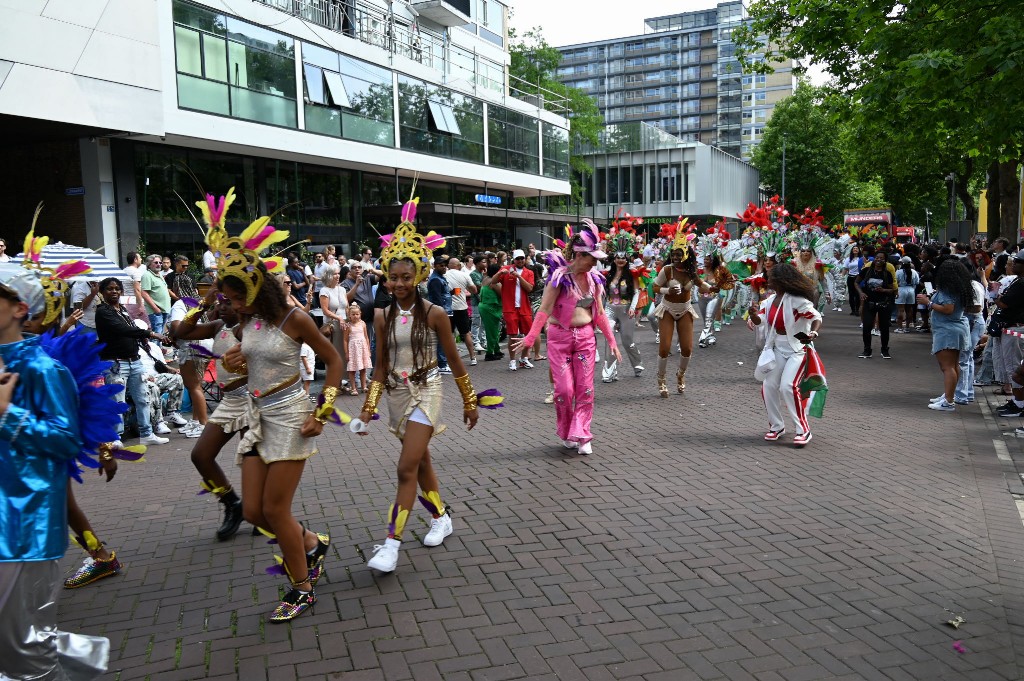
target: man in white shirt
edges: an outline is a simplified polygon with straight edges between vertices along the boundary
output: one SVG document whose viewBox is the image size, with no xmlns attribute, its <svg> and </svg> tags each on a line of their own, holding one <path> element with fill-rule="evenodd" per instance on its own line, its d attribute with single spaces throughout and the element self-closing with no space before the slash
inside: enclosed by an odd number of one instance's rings
<svg viewBox="0 0 1024 681">
<path fill-rule="evenodd" d="M 203 257 L 203 265 L 204 271 L 211 269 L 216 269 L 217 265 L 216 258 L 212 251 L 208 249 L 204 252 Z"/>
<path fill-rule="evenodd" d="M 79 323 L 94 332 L 96 331 L 95 317 L 96 313 L 96 308 L 101 300 L 98 296 L 99 288 L 98 289 L 99 281 L 83 281 L 74 282 L 71 293 L 73 308 L 83 310 L 83 316 Z"/>
<path fill-rule="evenodd" d="M 451 290 L 452 300 L 452 313 L 451 320 L 452 332 L 460 334 L 467 347 L 470 360 L 470 366 L 477 366 L 473 337 L 471 331 L 471 321 L 468 309 L 467 294 L 476 294 L 478 290 L 469 274 L 463 270 L 463 264 L 457 257 L 451 257 L 445 277 Z"/>
<path fill-rule="evenodd" d="M 124 303 L 131 317 L 135 319 L 143 319 L 149 327 L 149 319 L 143 304 L 144 298 L 142 292 L 142 281 L 145 271 L 140 253 L 132 251 L 126 255 L 126 266 L 123 270 L 132 277 L 132 286 L 130 291 L 126 291 L 126 299 Z"/>
<path fill-rule="evenodd" d="M 320 305 L 319 301 L 320 293 L 323 287 L 323 280 L 330 266 L 326 261 L 323 253 L 316 253 L 314 257 L 314 264 L 312 277 L 314 294 L 311 303 L 313 308 L 318 308 Z"/>
</svg>

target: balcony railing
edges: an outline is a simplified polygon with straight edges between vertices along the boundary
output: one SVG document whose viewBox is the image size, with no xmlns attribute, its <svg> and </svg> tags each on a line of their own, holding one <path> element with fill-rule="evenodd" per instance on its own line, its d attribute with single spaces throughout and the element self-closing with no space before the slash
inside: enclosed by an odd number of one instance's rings
<svg viewBox="0 0 1024 681">
<path fill-rule="evenodd" d="M 510 75 L 508 87 L 504 82 L 504 68 L 501 73 L 502 81 L 497 80 L 477 63 L 477 57 L 470 55 L 474 62 L 474 73 L 469 73 L 465 62 L 455 62 L 450 57 L 450 50 L 459 49 L 450 45 L 447 49 L 443 38 L 386 9 L 356 0 L 253 0 L 288 14 L 397 55 L 416 61 L 439 72 L 443 82 L 460 77 L 474 87 L 480 87 L 505 96 L 509 96 L 561 115 L 568 114 L 568 102 L 565 97 L 522 81 Z"/>
</svg>

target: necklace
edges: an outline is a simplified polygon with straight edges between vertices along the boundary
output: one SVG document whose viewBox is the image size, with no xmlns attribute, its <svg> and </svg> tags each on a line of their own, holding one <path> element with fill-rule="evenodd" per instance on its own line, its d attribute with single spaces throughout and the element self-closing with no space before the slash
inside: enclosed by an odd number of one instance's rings
<svg viewBox="0 0 1024 681">
<path fill-rule="evenodd" d="M 399 313 L 401 317 L 401 322 L 403 325 L 408 323 L 409 316 L 413 314 L 414 307 L 407 310 L 403 309 L 396 303 Z"/>
</svg>

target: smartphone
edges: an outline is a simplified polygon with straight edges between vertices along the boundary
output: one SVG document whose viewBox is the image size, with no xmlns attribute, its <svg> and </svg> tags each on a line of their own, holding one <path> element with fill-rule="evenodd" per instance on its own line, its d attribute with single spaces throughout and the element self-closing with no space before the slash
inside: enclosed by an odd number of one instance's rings
<svg viewBox="0 0 1024 681">
<path fill-rule="evenodd" d="M 795 338 L 800 341 L 808 344 L 811 340 L 810 336 L 806 333 L 802 332 L 798 332 L 794 334 Z"/>
<path fill-rule="evenodd" d="M 925 282 L 924 284 L 924 288 L 927 295 L 931 296 L 934 292 L 934 287 L 932 283 L 930 282 Z"/>
</svg>

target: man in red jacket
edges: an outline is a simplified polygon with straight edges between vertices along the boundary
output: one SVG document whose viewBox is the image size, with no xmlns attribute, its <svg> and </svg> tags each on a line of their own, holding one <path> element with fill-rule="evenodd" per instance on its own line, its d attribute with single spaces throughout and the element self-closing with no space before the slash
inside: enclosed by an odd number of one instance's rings
<svg viewBox="0 0 1024 681">
<path fill-rule="evenodd" d="M 503 313 L 508 339 L 508 348 L 510 360 L 509 371 L 516 371 L 518 367 L 534 368 L 525 355 L 526 349 L 522 351 L 522 356 L 517 362 L 512 347 L 513 338 L 522 338 L 529 331 L 533 322 L 532 311 L 528 295 L 532 290 L 535 282 L 533 270 L 526 268 L 526 257 L 523 250 L 517 248 L 513 253 L 513 264 L 501 270 L 497 276 L 501 284 Z"/>
</svg>

